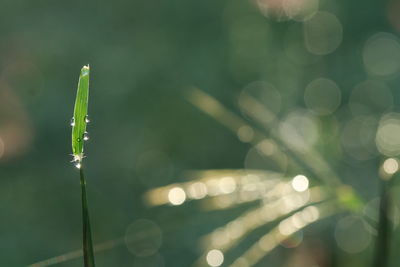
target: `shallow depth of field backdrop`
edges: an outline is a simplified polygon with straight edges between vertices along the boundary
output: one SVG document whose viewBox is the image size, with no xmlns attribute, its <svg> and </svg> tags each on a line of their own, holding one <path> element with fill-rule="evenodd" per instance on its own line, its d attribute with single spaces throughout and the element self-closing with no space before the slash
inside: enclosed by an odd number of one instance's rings
<svg viewBox="0 0 400 267">
<path fill-rule="evenodd" d="M 346 267 L 368 266 L 374 257 L 380 177 L 388 177 L 398 169 L 397 157 L 400 153 L 400 1 L 268 0 L 220 0 L 44 1 L 2 0 L 0 8 L 0 266 L 25 266 L 39 262 L 36 266 L 82 266 L 82 259 L 70 253 L 81 249 L 81 214 L 78 170 L 71 163 L 71 132 L 70 123 L 80 67 L 89 63 L 91 70 L 89 142 L 85 146 L 89 203 L 94 243 L 99 244 L 96 260 L 98 266 L 139 267 L 233 266 Z M 394 208 L 390 217 L 392 226 L 390 266 L 398 266 L 400 262 L 397 251 L 400 241 L 398 204 L 400 191 L 395 175 L 389 189 L 394 197 Z M 44 260 L 60 255 L 66 256 L 48 261 Z"/>
</svg>

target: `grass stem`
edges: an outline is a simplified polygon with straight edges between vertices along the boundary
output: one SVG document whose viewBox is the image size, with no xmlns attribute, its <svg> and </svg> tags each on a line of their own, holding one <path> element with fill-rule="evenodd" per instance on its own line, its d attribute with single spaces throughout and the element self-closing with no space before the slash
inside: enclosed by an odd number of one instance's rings
<svg viewBox="0 0 400 267">
<path fill-rule="evenodd" d="M 373 267 L 387 267 L 388 265 L 389 254 L 390 244 L 390 229 L 391 225 L 388 216 L 391 208 L 390 197 L 388 193 L 389 181 L 381 179 L 381 197 L 379 209 L 379 214 L 378 233 L 375 245 L 375 258 L 373 263 Z"/>
<path fill-rule="evenodd" d="M 86 183 L 83 166 L 81 166 L 80 171 L 80 179 L 82 195 L 82 211 L 83 233 L 83 246 L 84 266 L 87 267 L 94 267 L 95 265 L 93 247 L 92 239 L 91 234 L 91 230 L 87 200 L 86 187 Z"/>
</svg>

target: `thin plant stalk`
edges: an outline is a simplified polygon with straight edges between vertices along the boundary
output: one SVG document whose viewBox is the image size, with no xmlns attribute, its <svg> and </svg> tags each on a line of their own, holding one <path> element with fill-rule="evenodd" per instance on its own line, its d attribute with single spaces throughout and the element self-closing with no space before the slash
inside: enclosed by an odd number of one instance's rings
<svg viewBox="0 0 400 267">
<path fill-rule="evenodd" d="M 389 218 L 389 214 L 391 207 L 391 202 L 388 190 L 390 183 L 390 181 L 385 180 L 381 178 L 381 195 L 379 209 L 379 214 L 378 231 L 376 240 L 375 245 L 375 258 L 373 263 L 373 267 L 387 267 L 388 265 L 389 254 L 390 246 L 390 232 L 391 224 Z"/>
<path fill-rule="evenodd" d="M 83 235 L 83 245 L 84 267 L 94 267 L 95 265 L 91 230 L 87 200 L 86 183 L 83 166 L 84 150 L 84 142 L 89 139 L 88 134 L 86 131 L 87 125 L 89 121 L 87 114 L 88 109 L 89 89 L 89 76 L 90 70 L 89 66 L 84 66 L 81 70 L 79 78 L 77 92 L 74 109 L 74 114 L 71 121 L 72 131 L 72 141 L 73 161 L 75 165 L 80 171 L 80 179 L 82 198 L 82 213 Z"/>
<path fill-rule="evenodd" d="M 86 180 L 85 178 L 83 166 L 81 164 L 80 169 L 80 179 L 82 198 L 82 209 L 83 231 L 83 244 L 84 266 L 87 267 L 94 267 L 95 265 L 94 259 L 93 244 L 92 239 L 90 222 L 88 206 L 87 202 L 86 189 Z"/>
</svg>

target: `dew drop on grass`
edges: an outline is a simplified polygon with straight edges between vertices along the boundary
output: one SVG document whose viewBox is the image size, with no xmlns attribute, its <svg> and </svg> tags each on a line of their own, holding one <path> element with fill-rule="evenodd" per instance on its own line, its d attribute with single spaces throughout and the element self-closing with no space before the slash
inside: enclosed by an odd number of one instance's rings
<svg viewBox="0 0 400 267">
<path fill-rule="evenodd" d="M 89 139 L 89 135 L 88 132 L 85 132 L 83 136 L 83 140 L 86 141 L 90 140 Z"/>
<path fill-rule="evenodd" d="M 73 126 L 71 127 L 75 126 L 75 120 L 73 116 L 70 121 L 70 126 Z"/>
<path fill-rule="evenodd" d="M 79 158 L 80 157 L 74 156 L 74 160 L 73 158 L 72 162 L 76 168 L 80 169 L 81 167 L 81 163 L 79 162 L 81 162 Z"/>
<path fill-rule="evenodd" d="M 85 122 L 88 123 L 90 122 L 89 116 L 87 114 L 85 117 Z"/>
<path fill-rule="evenodd" d="M 81 167 L 81 163 L 79 162 L 75 162 L 74 164 L 76 168 L 80 169 Z"/>
<path fill-rule="evenodd" d="M 78 137 L 77 140 L 79 142 L 81 142 L 81 138 Z"/>
</svg>

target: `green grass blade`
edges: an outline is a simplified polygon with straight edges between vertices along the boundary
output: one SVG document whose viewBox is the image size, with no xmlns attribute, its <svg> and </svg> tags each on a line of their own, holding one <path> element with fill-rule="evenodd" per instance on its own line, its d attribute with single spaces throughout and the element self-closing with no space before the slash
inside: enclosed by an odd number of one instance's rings
<svg viewBox="0 0 400 267">
<path fill-rule="evenodd" d="M 71 124 L 72 126 L 72 149 L 74 158 L 75 166 L 80 169 L 80 178 L 82 197 L 82 214 L 83 236 L 83 245 L 84 267 L 94 267 L 95 265 L 93 248 L 93 244 L 91 236 L 91 230 L 86 191 L 86 183 L 82 163 L 84 147 L 84 142 L 87 136 L 86 127 L 88 122 L 87 115 L 89 91 L 89 73 L 90 71 L 89 66 L 84 66 L 81 70 L 74 109 L 74 113 Z"/>
<path fill-rule="evenodd" d="M 87 267 L 94 267 L 95 265 L 93 248 L 93 244 L 91 235 L 91 231 L 89 215 L 87 200 L 86 193 L 86 182 L 84 174 L 83 168 L 81 165 L 80 172 L 80 177 L 82 193 L 82 209 L 83 231 L 83 246 L 84 262 L 84 266 Z"/>
<path fill-rule="evenodd" d="M 72 126 L 72 149 L 75 162 L 76 161 L 81 161 L 83 157 L 84 144 L 84 140 L 86 132 L 87 118 L 88 103 L 89 89 L 89 73 L 90 71 L 89 66 L 84 66 L 81 70 L 79 79 L 77 92 L 74 110 L 74 113 L 71 124 Z"/>
</svg>

